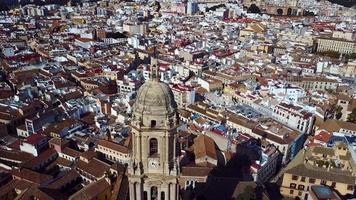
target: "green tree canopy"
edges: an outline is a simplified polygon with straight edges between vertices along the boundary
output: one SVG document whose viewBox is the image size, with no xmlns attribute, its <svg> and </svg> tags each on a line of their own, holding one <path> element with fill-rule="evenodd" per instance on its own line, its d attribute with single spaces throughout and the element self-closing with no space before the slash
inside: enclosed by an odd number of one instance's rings
<svg viewBox="0 0 356 200">
<path fill-rule="evenodd" d="M 337 106 L 337 108 L 335 110 L 335 117 L 338 121 L 342 116 L 342 107 L 341 106 Z"/>
<path fill-rule="evenodd" d="M 348 118 L 348 122 L 356 123 L 356 109 L 355 107 L 349 115 Z"/>
</svg>

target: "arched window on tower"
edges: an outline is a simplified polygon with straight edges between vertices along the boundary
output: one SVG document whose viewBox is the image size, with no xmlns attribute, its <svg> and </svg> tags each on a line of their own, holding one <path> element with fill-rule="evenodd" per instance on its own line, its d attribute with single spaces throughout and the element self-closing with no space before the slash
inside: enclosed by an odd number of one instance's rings
<svg viewBox="0 0 356 200">
<path fill-rule="evenodd" d="M 163 190 L 161 193 L 161 200 L 165 200 L 165 192 Z"/>
<path fill-rule="evenodd" d="M 152 188 L 151 186 L 151 200 L 158 200 L 158 192 L 157 187 L 153 186 Z"/>
<path fill-rule="evenodd" d="M 147 200 L 148 200 L 147 193 L 147 191 L 144 191 L 144 196 L 143 194 L 144 198 L 142 199 Z"/>
<path fill-rule="evenodd" d="M 158 143 L 156 138 L 151 138 L 149 141 L 149 149 L 150 155 L 153 155 L 157 153 L 158 151 Z"/>
<path fill-rule="evenodd" d="M 151 120 L 151 128 L 152 128 L 156 127 L 156 120 Z"/>
</svg>

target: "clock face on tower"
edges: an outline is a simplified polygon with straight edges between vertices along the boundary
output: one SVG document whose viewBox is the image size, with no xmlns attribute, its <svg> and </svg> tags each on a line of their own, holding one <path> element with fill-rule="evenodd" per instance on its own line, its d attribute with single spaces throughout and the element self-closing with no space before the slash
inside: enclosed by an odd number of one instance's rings
<svg viewBox="0 0 356 200">
<path fill-rule="evenodd" d="M 153 168 L 157 168 L 159 165 L 159 164 L 158 160 L 150 160 L 149 162 L 149 166 Z"/>
</svg>

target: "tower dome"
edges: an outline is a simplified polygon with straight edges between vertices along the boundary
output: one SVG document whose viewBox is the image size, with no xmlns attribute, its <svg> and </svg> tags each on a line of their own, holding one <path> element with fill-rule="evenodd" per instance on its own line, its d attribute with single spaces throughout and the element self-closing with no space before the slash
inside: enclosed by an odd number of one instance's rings
<svg viewBox="0 0 356 200">
<path fill-rule="evenodd" d="M 133 106 L 133 114 L 132 125 L 137 127 L 158 128 L 168 128 L 173 126 L 175 122 L 175 118 L 177 109 L 177 105 L 174 99 L 173 93 L 167 84 L 164 83 L 157 80 L 147 80 L 140 88 L 137 93 L 137 97 L 135 102 Z"/>
</svg>

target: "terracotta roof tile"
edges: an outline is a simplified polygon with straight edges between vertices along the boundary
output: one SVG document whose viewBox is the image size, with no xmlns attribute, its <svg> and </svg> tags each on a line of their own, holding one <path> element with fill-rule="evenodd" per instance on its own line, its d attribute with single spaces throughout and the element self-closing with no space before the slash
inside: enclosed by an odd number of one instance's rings
<svg viewBox="0 0 356 200">
<path fill-rule="evenodd" d="M 50 158 L 54 156 L 57 156 L 57 152 L 54 149 L 50 148 L 41 153 L 36 157 L 27 162 L 22 166 L 30 169 L 36 166 L 38 166 L 44 161 L 51 160 Z M 53 160 L 56 158 L 51 159 Z"/>
<path fill-rule="evenodd" d="M 107 148 L 110 149 L 123 153 L 127 154 L 128 152 L 129 154 L 129 149 L 126 147 L 122 145 L 106 140 L 100 140 L 98 144 L 98 146 L 102 146 Z"/>
<path fill-rule="evenodd" d="M 73 180 L 74 180 L 80 176 L 78 172 L 74 169 L 71 169 L 71 170 L 67 172 L 62 176 L 58 178 L 49 184 L 47 187 L 51 189 L 60 189 L 60 188 L 68 183 L 69 183 Z"/>
<path fill-rule="evenodd" d="M 321 131 L 320 133 L 314 136 L 314 139 L 320 141 L 325 142 L 325 143 L 329 141 L 332 136 L 332 134 L 325 131 Z"/>
<path fill-rule="evenodd" d="M 112 186 L 104 179 L 104 178 L 92 183 L 91 183 L 71 196 L 69 199 L 70 200 L 90 200 L 95 199 L 102 193 L 110 187 Z"/>
<path fill-rule="evenodd" d="M 194 139 L 194 145 L 193 145 L 195 157 L 196 159 L 199 158 L 203 157 L 208 156 L 214 159 L 217 159 L 216 145 L 213 139 L 207 136 L 203 135 L 199 135 L 198 137 Z"/>
<path fill-rule="evenodd" d="M 345 129 L 349 130 L 356 131 L 356 124 L 349 122 L 339 121 L 341 120 L 337 120 L 331 119 L 333 120 L 328 119 L 330 120 L 326 120 L 323 124 L 320 125 L 319 129 L 323 129 L 326 130 L 331 133 L 340 131 L 340 129 Z"/>
<path fill-rule="evenodd" d="M 78 158 L 80 157 L 81 153 L 81 152 L 75 150 L 68 147 L 65 147 L 62 151 L 62 153 L 71 157 Z"/>
<path fill-rule="evenodd" d="M 19 162 L 24 163 L 34 158 L 35 157 L 31 154 L 23 152 L 16 150 L 7 150 L 0 148 L 0 158 L 4 158 L 10 160 L 18 161 Z"/>
<path fill-rule="evenodd" d="M 207 177 L 212 169 L 214 168 L 209 166 L 203 166 L 191 165 L 189 166 L 183 166 L 182 169 L 181 175 L 184 176 L 201 177 Z"/>
<path fill-rule="evenodd" d="M 16 178 L 25 180 L 39 185 L 50 181 L 52 178 L 52 176 L 47 175 L 36 172 L 25 168 L 21 169 L 13 169 L 12 172 L 13 176 Z"/>
<path fill-rule="evenodd" d="M 107 164 L 95 158 L 94 158 L 87 163 L 81 160 L 78 161 L 76 167 L 76 168 L 86 172 L 89 174 L 90 174 L 97 178 L 102 178 L 100 177 L 104 176 L 105 172 L 110 169 L 110 165 Z"/>
</svg>

